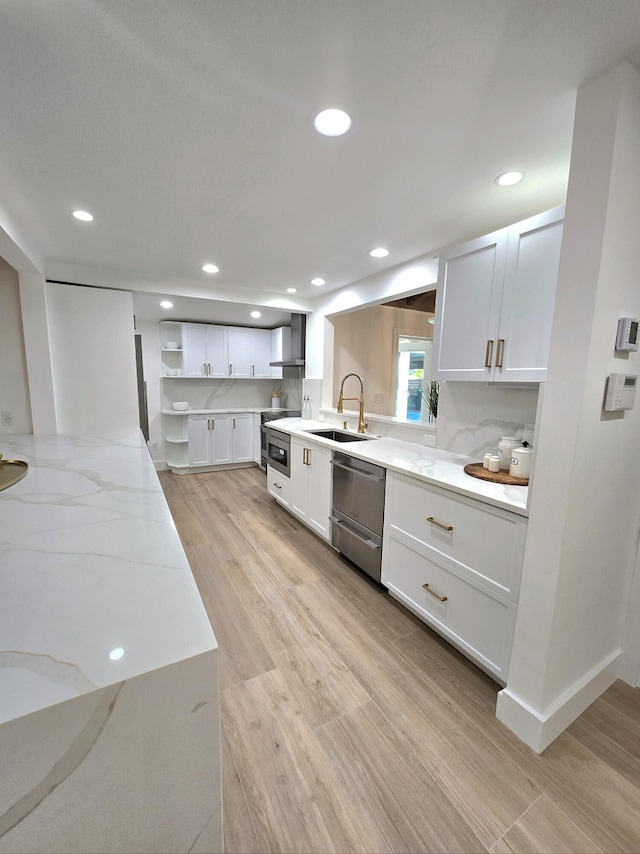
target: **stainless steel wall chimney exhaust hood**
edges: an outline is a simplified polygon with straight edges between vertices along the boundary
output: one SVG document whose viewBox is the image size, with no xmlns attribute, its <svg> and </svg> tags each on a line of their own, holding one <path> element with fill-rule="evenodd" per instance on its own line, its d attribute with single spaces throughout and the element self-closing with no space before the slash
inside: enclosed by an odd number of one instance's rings
<svg viewBox="0 0 640 854">
<path fill-rule="evenodd" d="M 291 331 L 287 350 L 286 346 L 282 361 L 271 361 L 270 365 L 276 367 L 300 367 L 305 365 L 306 331 L 306 314 L 292 313 L 291 318 Z"/>
</svg>

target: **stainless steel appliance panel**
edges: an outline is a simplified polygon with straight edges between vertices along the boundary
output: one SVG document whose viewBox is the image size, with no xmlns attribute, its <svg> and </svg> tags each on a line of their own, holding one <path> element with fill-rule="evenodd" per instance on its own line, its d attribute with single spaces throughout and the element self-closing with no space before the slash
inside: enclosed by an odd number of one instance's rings
<svg viewBox="0 0 640 854">
<path fill-rule="evenodd" d="M 263 428 L 266 436 L 266 463 L 285 476 L 289 477 L 290 473 L 290 436 L 287 434 L 272 428 Z"/>
<path fill-rule="evenodd" d="M 332 544 L 343 555 L 379 583 L 381 579 L 381 568 L 382 538 L 338 511 L 334 509 L 331 517 L 332 527 Z"/>
<path fill-rule="evenodd" d="M 335 451 L 332 458 L 333 473 L 333 508 L 348 517 L 378 536 L 382 536 L 386 469 Z"/>
<path fill-rule="evenodd" d="M 267 459 L 267 451 L 266 424 L 270 421 L 287 417 L 300 417 L 301 410 L 277 409 L 269 409 L 261 412 L 261 465 L 266 471 Z"/>
</svg>

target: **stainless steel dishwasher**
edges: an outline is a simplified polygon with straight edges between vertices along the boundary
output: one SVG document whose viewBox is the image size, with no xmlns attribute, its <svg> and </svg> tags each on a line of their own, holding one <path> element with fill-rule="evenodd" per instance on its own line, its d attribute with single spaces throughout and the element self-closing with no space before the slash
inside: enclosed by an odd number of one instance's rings
<svg viewBox="0 0 640 854">
<path fill-rule="evenodd" d="M 342 554 L 379 583 L 381 576 L 382 541 L 386 469 L 339 452 L 334 452 L 332 462 L 333 472 L 332 545 Z"/>
</svg>

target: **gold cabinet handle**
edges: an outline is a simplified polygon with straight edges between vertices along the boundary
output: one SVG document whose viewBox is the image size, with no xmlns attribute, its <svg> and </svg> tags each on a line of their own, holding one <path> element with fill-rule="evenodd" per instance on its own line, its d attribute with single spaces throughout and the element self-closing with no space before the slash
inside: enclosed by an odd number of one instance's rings
<svg viewBox="0 0 640 854">
<path fill-rule="evenodd" d="M 434 517 L 430 516 L 425 520 L 448 532 L 453 531 L 453 525 L 446 525 L 438 521 Z"/>
<path fill-rule="evenodd" d="M 233 372 L 232 367 L 232 363 L 230 363 L 229 366 L 229 373 L 232 374 Z"/>
<path fill-rule="evenodd" d="M 491 368 L 491 361 L 493 349 L 493 339 L 487 339 L 486 349 L 485 354 L 485 368 Z"/>
<path fill-rule="evenodd" d="M 502 360 L 503 362 L 503 355 L 505 339 L 500 338 L 502 339 L 498 339 L 498 342 L 496 358 L 496 368 L 503 368 Z"/>
<path fill-rule="evenodd" d="M 203 363 L 202 366 L 202 374 L 205 375 L 206 375 L 207 371 L 207 367 L 206 363 Z"/>
<path fill-rule="evenodd" d="M 444 602 L 448 600 L 448 596 L 441 596 L 431 589 L 428 583 L 421 585 L 426 591 L 440 601 Z"/>
<path fill-rule="evenodd" d="M 207 363 L 207 373 L 210 375 L 212 373 L 211 368 L 211 364 L 209 363 Z"/>
<path fill-rule="evenodd" d="M 215 428 L 215 420 L 213 417 L 211 420 L 211 429 L 214 430 Z"/>
<path fill-rule="evenodd" d="M 252 365 L 252 376 L 255 376 L 255 365 Z"/>
<path fill-rule="evenodd" d="M 280 490 L 281 489 L 282 489 L 281 485 L 275 482 L 273 482 L 272 485 L 276 488 Z"/>
<path fill-rule="evenodd" d="M 234 416 L 233 421 L 233 429 L 236 429 L 236 420 Z"/>
</svg>

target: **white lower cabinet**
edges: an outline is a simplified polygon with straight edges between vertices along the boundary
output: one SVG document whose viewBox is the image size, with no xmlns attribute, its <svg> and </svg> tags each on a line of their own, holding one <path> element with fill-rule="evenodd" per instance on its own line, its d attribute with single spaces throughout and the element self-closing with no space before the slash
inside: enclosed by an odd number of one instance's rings
<svg viewBox="0 0 640 854">
<path fill-rule="evenodd" d="M 226 414 L 221 415 L 199 414 L 189 416 L 187 432 L 188 442 L 188 459 L 190 467 L 221 465 L 234 463 L 253 462 L 254 450 L 253 419 L 252 412 L 234 415 Z"/>
<path fill-rule="evenodd" d="M 267 466 L 267 486 L 268 492 L 282 504 L 285 508 L 289 509 L 290 505 L 290 478 L 281 474 L 268 464 Z"/>
<path fill-rule="evenodd" d="M 292 435 L 290 455 L 290 510 L 325 540 L 330 540 L 331 486 L 331 452 L 324 448 L 298 439 Z"/>
<path fill-rule="evenodd" d="M 515 622 L 526 531 L 526 518 L 392 472 L 388 472 L 382 569 L 382 582 L 391 594 L 499 681 L 506 684 Z"/>
</svg>

